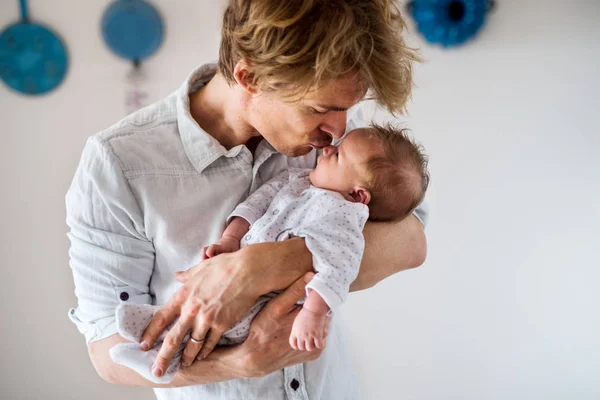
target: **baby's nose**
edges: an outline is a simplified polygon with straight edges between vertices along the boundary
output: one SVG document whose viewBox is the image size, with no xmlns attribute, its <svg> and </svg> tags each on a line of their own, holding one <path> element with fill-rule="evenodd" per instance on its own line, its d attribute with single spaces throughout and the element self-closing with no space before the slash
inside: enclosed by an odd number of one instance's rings
<svg viewBox="0 0 600 400">
<path fill-rule="evenodd" d="M 336 152 L 336 147 L 331 145 L 324 148 L 323 149 L 323 155 L 328 156 Z"/>
</svg>

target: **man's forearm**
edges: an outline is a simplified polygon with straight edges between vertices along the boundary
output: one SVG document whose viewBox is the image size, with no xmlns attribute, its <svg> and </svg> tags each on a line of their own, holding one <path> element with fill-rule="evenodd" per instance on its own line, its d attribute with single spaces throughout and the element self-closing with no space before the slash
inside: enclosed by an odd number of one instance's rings
<svg viewBox="0 0 600 400">
<path fill-rule="evenodd" d="M 350 291 L 354 291 L 368 289 L 384 279 L 400 271 L 417 267 L 424 263 L 426 257 L 427 245 L 423 227 L 417 218 L 412 215 L 397 223 L 381 222 L 368 222 L 363 231 L 365 242 L 365 249 L 358 276 L 355 281 L 351 284 Z"/>
<path fill-rule="evenodd" d="M 189 367 L 180 369 L 170 384 L 158 384 L 147 380 L 133 370 L 113 362 L 109 354 L 109 349 L 116 344 L 130 342 L 117 334 L 100 341 L 91 343 L 88 347 L 89 355 L 96 370 L 103 379 L 110 383 L 131 386 L 137 386 L 157 388 L 170 388 L 220 382 L 237 378 L 247 377 L 241 367 L 239 356 L 235 354 L 236 348 L 232 347 L 215 349 L 205 360 L 195 362 Z"/>
<path fill-rule="evenodd" d="M 260 274 L 261 274 L 259 283 L 262 294 L 284 289 L 308 272 L 313 271 L 312 262 L 312 256 L 305 244 L 303 238 L 293 238 L 279 242 L 269 242 L 254 244 L 244 248 L 240 251 L 246 251 L 248 265 L 261 265 Z"/>
<path fill-rule="evenodd" d="M 412 215 L 397 223 L 377 222 L 368 222 L 363 231 L 365 239 L 365 249 L 358 276 L 350 287 L 350 291 L 364 290 L 373 286 L 382 280 L 400 271 L 420 266 L 425 261 L 427 246 L 423 226 L 417 218 Z M 261 283 L 264 293 L 285 288 L 308 271 L 312 271 L 312 256 L 301 237 L 280 242 L 262 243 L 249 246 L 245 249 L 251 249 L 253 257 L 261 257 L 263 262 L 267 262 L 271 269 L 266 272 Z"/>
</svg>

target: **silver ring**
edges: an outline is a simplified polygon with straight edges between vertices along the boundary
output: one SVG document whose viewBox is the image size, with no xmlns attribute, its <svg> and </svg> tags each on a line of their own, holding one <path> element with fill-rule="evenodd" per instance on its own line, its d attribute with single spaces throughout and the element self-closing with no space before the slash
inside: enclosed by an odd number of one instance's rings
<svg viewBox="0 0 600 400">
<path fill-rule="evenodd" d="M 203 338 L 199 340 L 196 339 L 191 336 L 190 335 L 190 339 L 193 343 L 200 344 L 204 342 L 205 338 Z"/>
</svg>

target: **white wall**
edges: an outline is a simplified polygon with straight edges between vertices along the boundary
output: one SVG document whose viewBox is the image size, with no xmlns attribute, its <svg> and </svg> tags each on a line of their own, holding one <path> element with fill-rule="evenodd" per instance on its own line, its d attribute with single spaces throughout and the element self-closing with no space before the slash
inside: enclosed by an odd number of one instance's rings
<svg viewBox="0 0 600 400">
<path fill-rule="evenodd" d="M 414 100 L 406 123 L 430 153 L 433 180 L 429 198 L 434 212 L 428 232 L 429 252 L 425 266 L 391 278 L 371 290 L 352 295 L 344 309 L 351 347 L 366 399 L 600 399 L 600 318 L 597 310 L 600 263 L 600 124 L 596 120 L 600 94 L 599 2 L 595 0 L 559 1 L 511 1 L 499 2 L 479 40 L 459 50 L 445 51 L 422 44 L 426 63 L 418 67 Z M 67 309 L 75 303 L 71 274 L 68 266 L 64 198 L 86 137 L 117 121 L 123 114 L 123 78 L 128 67 L 105 49 L 99 35 L 99 20 L 107 1 L 30 0 L 31 16 L 59 30 L 68 44 L 73 64 L 61 89 L 39 99 L 21 97 L 0 84 L 0 169 L 2 173 L 0 264 L 4 279 L 0 280 L 0 399 L 150 399 L 150 390 L 110 386 L 96 376 L 86 354 L 84 340 L 67 318 Z M 167 38 L 161 51 L 146 64 L 151 100 L 159 99 L 175 89 L 195 65 L 216 58 L 220 18 L 224 1 L 156 1 L 167 20 Z M 17 1 L 0 1 L 0 27 L 18 18 Z"/>
</svg>

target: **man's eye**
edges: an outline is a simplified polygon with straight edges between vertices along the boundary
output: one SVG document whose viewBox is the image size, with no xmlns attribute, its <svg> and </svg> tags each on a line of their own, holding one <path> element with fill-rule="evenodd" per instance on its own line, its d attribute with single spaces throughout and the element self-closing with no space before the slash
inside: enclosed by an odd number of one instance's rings
<svg viewBox="0 0 600 400">
<path fill-rule="evenodd" d="M 314 108 L 311 108 L 311 111 L 316 114 L 324 114 L 328 113 L 328 110 L 322 111 L 320 111 Z"/>
</svg>

